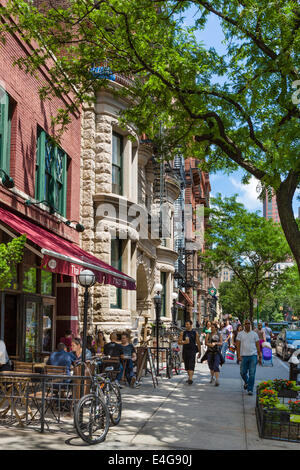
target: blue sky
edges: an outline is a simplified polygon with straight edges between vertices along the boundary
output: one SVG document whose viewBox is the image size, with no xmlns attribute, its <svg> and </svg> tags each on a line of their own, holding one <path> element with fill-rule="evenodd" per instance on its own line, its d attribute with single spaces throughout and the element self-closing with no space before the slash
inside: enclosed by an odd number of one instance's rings
<svg viewBox="0 0 300 470">
<path fill-rule="evenodd" d="M 220 193 L 224 196 L 231 196 L 238 193 L 238 200 L 243 203 L 248 210 L 253 211 L 257 210 L 262 212 L 262 202 L 257 199 L 258 194 L 256 189 L 259 181 L 252 177 L 248 185 L 241 184 L 241 179 L 244 171 L 240 170 L 228 176 L 222 172 L 218 172 L 210 175 L 211 186 L 212 188 L 211 194 L 213 197 L 216 193 Z M 224 38 L 220 24 L 215 15 L 210 15 L 205 30 L 196 34 L 197 38 L 204 43 L 205 46 L 209 47 L 213 47 L 220 53 L 225 53 L 226 49 L 222 42 Z M 197 13 L 197 8 L 193 7 L 189 11 L 185 12 L 185 18 L 184 23 L 189 26 L 193 26 Z M 300 201 L 297 201 L 295 195 L 293 207 L 296 216 L 298 213 L 298 207 L 300 207 Z M 298 196 L 300 193 L 298 190 Z"/>
</svg>

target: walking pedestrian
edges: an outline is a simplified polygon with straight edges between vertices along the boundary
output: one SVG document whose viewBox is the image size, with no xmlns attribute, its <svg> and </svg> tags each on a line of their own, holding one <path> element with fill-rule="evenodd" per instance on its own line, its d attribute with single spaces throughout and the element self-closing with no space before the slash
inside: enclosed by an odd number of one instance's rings
<svg viewBox="0 0 300 470">
<path fill-rule="evenodd" d="M 221 330 L 222 338 L 222 348 L 221 352 L 224 359 L 225 359 L 227 349 L 228 349 L 230 342 L 232 334 L 232 327 L 229 322 L 229 320 L 226 320 Z"/>
<path fill-rule="evenodd" d="M 267 343 L 268 341 L 271 345 L 272 330 L 269 326 L 269 323 L 267 322 L 265 322 L 265 326 L 264 328 L 266 340 Z"/>
<path fill-rule="evenodd" d="M 193 383 L 193 378 L 195 366 L 195 359 L 197 351 L 201 356 L 201 347 L 199 335 L 192 327 L 193 323 L 191 320 L 187 320 L 185 324 L 186 330 L 180 333 L 178 344 L 183 346 L 183 350 L 182 355 L 185 366 L 185 370 L 187 371 L 188 377 L 187 383 L 190 385 Z"/>
<path fill-rule="evenodd" d="M 251 329 L 251 324 L 250 320 L 245 320 L 244 325 L 244 330 L 239 332 L 236 339 L 237 350 L 238 360 L 241 361 L 240 372 L 242 378 L 244 382 L 244 389 L 248 391 L 248 395 L 253 395 L 253 391 L 255 380 L 257 362 L 261 363 L 262 356 L 260 351 L 259 338 L 256 332 Z"/>
<path fill-rule="evenodd" d="M 233 345 L 235 348 L 237 352 L 237 346 L 236 342 L 237 336 L 240 331 L 243 331 L 243 326 L 240 324 L 238 324 L 237 327 L 237 329 L 233 331 L 232 340 Z M 239 364 L 239 360 L 237 355 L 237 364 Z"/>
<path fill-rule="evenodd" d="M 265 341 L 266 343 L 266 338 L 265 331 L 263 329 L 263 325 L 260 321 L 258 324 L 258 327 L 254 330 L 257 334 L 259 338 L 260 349 L 262 350 L 262 345 Z"/>
<path fill-rule="evenodd" d="M 215 386 L 219 386 L 219 379 L 220 369 L 219 369 L 221 361 L 221 349 L 223 341 L 222 338 L 222 334 L 218 330 L 216 323 L 212 323 L 211 328 L 211 332 L 206 336 L 207 356 L 208 364 L 210 371 L 211 375 L 210 384 L 215 380 Z"/>
</svg>

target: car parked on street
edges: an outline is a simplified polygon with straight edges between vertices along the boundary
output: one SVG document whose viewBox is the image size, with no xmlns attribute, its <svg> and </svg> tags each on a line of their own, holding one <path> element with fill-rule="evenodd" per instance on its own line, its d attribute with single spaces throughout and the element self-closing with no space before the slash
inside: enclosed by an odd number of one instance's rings
<svg viewBox="0 0 300 470">
<path fill-rule="evenodd" d="M 300 348 L 300 329 L 288 329 L 284 328 L 278 335 L 276 340 L 275 349 L 277 355 L 282 357 L 283 360 L 288 360 L 295 351 Z"/>
<path fill-rule="evenodd" d="M 288 322 L 269 322 L 269 327 L 270 327 L 272 331 L 271 344 L 272 347 L 275 347 L 276 341 L 278 335 L 282 330 L 284 328 L 288 328 Z"/>
</svg>

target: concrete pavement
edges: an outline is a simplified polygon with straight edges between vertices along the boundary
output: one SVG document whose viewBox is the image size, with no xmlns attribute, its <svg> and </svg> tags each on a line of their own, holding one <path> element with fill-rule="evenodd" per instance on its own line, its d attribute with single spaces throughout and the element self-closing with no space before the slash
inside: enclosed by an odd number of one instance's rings
<svg viewBox="0 0 300 470">
<path fill-rule="evenodd" d="M 258 435 L 255 414 L 255 395 L 251 397 L 244 392 L 239 373 L 239 365 L 227 363 L 222 368 L 219 388 L 209 384 L 210 376 L 207 364 L 197 364 L 194 383 L 192 386 L 187 385 L 185 371 L 171 379 L 161 378 L 158 389 L 153 389 L 151 377 L 143 378 L 143 385 L 138 389 L 122 388 L 123 408 L 122 420 L 118 426 L 111 427 L 105 442 L 95 446 L 88 446 L 77 437 L 75 433 L 66 434 L 61 432 L 55 433 L 44 432 L 44 434 L 28 429 L 24 430 L 0 427 L 0 449 L 20 449 L 103 450 L 183 450 L 191 449 L 212 450 L 294 450 L 299 449 L 299 444 L 293 443 L 260 439 Z M 288 368 L 280 367 L 278 359 L 274 358 L 274 367 L 257 367 L 257 382 L 274 377 L 288 378 Z"/>
</svg>

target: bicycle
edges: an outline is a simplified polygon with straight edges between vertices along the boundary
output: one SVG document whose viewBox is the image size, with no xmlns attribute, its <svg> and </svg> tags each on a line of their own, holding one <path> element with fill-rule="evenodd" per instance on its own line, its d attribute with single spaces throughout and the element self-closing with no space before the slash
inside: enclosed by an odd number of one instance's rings
<svg viewBox="0 0 300 470">
<path fill-rule="evenodd" d="M 176 375 L 179 375 L 181 370 L 181 361 L 179 353 L 180 348 L 179 348 L 177 343 L 176 342 L 172 342 L 171 341 L 170 346 L 168 353 L 167 368 L 167 374 L 168 378 L 172 378 L 173 372 L 174 370 Z"/>
<path fill-rule="evenodd" d="M 98 374 L 97 369 L 99 358 L 97 357 L 88 362 L 96 366 L 93 375 L 87 366 L 88 373 L 91 379 L 91 388 L 92 392 L 85 395 L 80 399 L 74 411 L 74 424 L 77 432 L 81 439 L 90 444 L 96 444 L 104 441 L 108 432 L 110 422 L 115 425 L 119 423 L 121 418 L 122 403 L 120 391 L 117 384 L 113 384 L 110 377 L 113 367 L 107 367 L 104 373 Z M 76 365 L 82 365 L 82 362 L 77 362 Z M 111 357 L 105 357 L 106 360 Z"/>
</svg>

